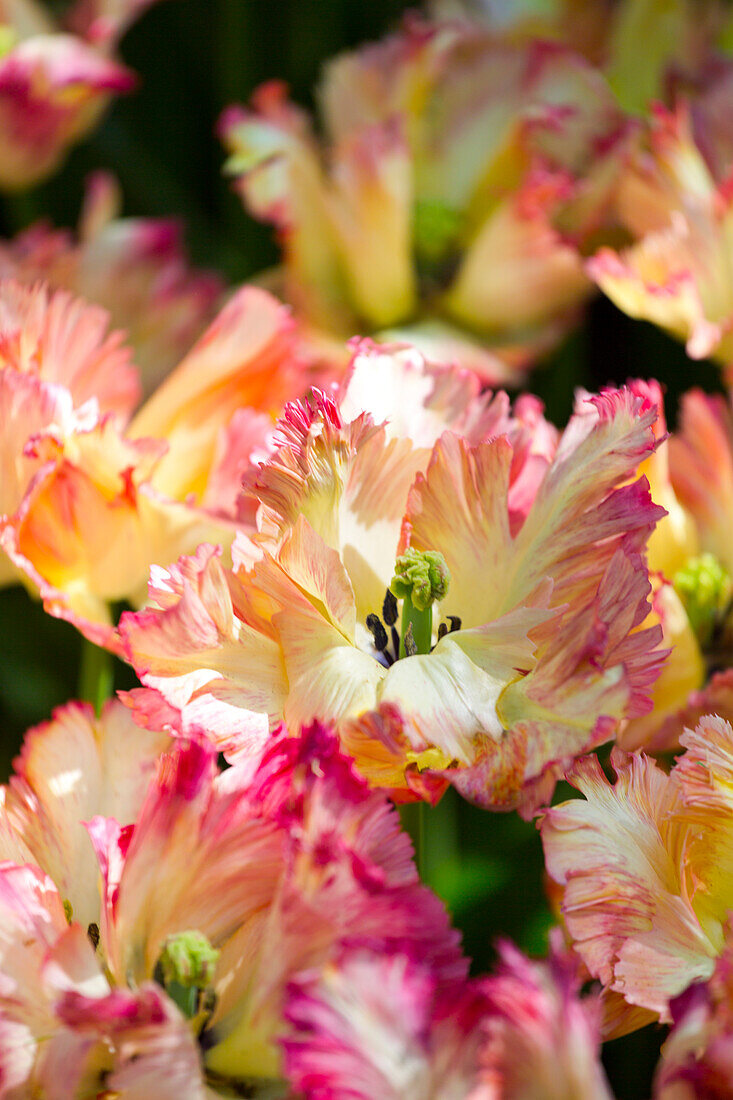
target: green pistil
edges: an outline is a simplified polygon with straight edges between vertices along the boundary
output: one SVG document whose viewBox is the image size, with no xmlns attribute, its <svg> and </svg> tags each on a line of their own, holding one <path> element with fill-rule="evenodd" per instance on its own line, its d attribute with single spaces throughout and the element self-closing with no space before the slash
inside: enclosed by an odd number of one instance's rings
<svg viewBox="0 0 733 1100">
<path fill-rule="evenodd" d="M 192 1018 L 198 1010 L 199 995 L 212 982 L 216 965 L 220 952 L 212 947 L 207 938 L 198 931 L 187 931 L 169 937 L 166 941 L 155 969 L 156 980 L 163 986 L 170 997 L 187 1017 Z"/>
<path fill-rule="evenodd" d="M 705 647 L 711 640 L 714 632 L 728 610 L 733 592 L 730 575 L 718 560 L 709 552 L 698 557 L 690 559 L 683 568 L 676 573 L 673 580 L 673 586 L 685 608 L 691 625 L 701 645 Z"/>
<path fill-rule="evenodd" d="M 436 551 L 420 551 L 410 548 L 397 558 L 390 589 L 394 596 L 403 600 L 399 657 L 430 653 L 432 641 L 432 603 L 443 599 L 447 593 L 450 575 L 443 555 Z"/>
<path fill-rule="evenodd" d="M 415 251 L 419 260 L 431 265 L 439 264 L 455 248 L 460 232 L 462 219 L 461 214 L 439 199 L 423 199 L 416 202 L 413 215 L 413 236 Z"/>
</svg>

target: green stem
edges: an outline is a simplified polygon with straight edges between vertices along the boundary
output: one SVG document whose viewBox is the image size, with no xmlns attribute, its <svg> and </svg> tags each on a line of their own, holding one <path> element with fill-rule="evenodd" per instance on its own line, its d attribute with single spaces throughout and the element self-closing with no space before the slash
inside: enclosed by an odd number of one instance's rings
<svg viewBox="0 0 733 1100">
<path fill-rule="evenodd" d="M 432 605 L 422 611 L 415 607 L 409 594 L 403 596 L 400 648 L 399 658 L 407 656 L 405 645 L 405 640 L 409 627 L 412 626 L 412 635 L 418 654 L 428 654 L 431 648 L 432 640 Z"/>
<path fill-rule="evenodd" d="M 110 652 L 95 645 L 84 637 L 82 641 L 82 649 L 78 688 L 78 697 L 92 704 L 97 715 L 101 712 L 103 703 L 112 695 L 114 679 L 114 658 Z"/>
</svg>

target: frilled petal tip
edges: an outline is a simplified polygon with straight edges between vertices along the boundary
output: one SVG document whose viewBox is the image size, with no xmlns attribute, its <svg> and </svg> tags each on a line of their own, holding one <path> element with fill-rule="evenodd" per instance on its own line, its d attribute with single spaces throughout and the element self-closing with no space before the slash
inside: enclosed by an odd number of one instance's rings
<svg viewBox="0 0 733 1100">
<path fill-rule="evenodd" d="M 166 722 L 189 734 L 201 726 L 210 731 L 220 748 L 229 758 L 260 751 L 281 719 L 286 687 L 285 671 L 279 648 L 272 638 L 254 628 L 264 626 L 261 620 L 235 601 L 240 587 L 230 582 L 220 562 L 220 549 L 201 543 L 195 554 L 166 569 L 156 567 L 152 570 L 149 596 L 154 605 L 137 614 L 123 613 L 118 627 L 126 656 L 147 686 L 159 690 L 173 710 Z M 226 672 L 221 666 L 222 655 L 229 654 Z"/>
<path fill-rule="evenodd" d="M 113 328 L 126 331 L 147 396 L 181 359 L 213 318 L 225 288 L 219 275 L 192 267 L 183 243 L 181 225 L 173 219 L 120 217 L 121 195 L 115 177 L 100 170 L 87 179 L 83 208 L 77 233 L 50 227 L 46 222 L 36 222 L 10 240 L 0 242 L 0 272 L 30 286 L 42 280 L 54 288 L 69 291 L 108 310 Z M 137 402 L 137 395 L 127 410 L 128 414 Z M 107 407 L 102 391 L 99 403 Z"/>
<path fill-rule="evenodd" d="M 79 407 L 93 400 L 102 413 L 113 412 L 123 424 L 128 419 L 140 397 L 140 377 L 120 332 L 109 332 L 110 316 L 103 308 L 90 304 L 62 289 L 53 289 L 39 281 L 26 286 L 12 277 L 0 280 L 0 363 L 3 367 L 68 389 L 75 407 Z"/>
<path fill-rule="evenodd" d="M 733 324 L 733 319 L 720 324 L 707 319 L 696 276 L 675 236 L 674 229 L 651 234 L 634 247 L 620 254 L 604 247 L 585 265 L 588 274 L 619 309 L 632 317 L 647 320 L 686 340 L 687 353 L 694 359 L 703 359 L 712 355 Z"/>
<path fill-rule="evenodd" d="M 36 183 L 55 169 L 71 145 L 82 137 L 94 124 L 111 95 L 128 91 L 136 84 L 133 74 L 117 62 L 96 52 L 81 40 L 71 35 L 51 34 L 32 36 L 18 43 L 0 61 L 0 147 L 3 151 L 0 173 L 0 186 L 7 189 L 16 189 Z"/>
</svg>

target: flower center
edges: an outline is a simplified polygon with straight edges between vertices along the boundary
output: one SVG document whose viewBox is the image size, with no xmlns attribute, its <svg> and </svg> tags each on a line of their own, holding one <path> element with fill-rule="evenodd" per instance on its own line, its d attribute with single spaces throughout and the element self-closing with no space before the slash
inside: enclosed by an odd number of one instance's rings
<svg viewBox="0 0 733 1100">
<path fill-rule="evenodd" d="M 711 553 L 705 553 L 698 557 L 692 558 L 673 577 L 673 586 L 682 603 L 701 646 L 709 646 L 728 615 L 733 589 L 730 576 L 722 564 Z"/>
<path fill-rule="evenodd" d="M 436 551 L 418 551 L 411 548 L 397 558 L 394 575 L 384 600 L 381 619 L 375 614 L 367 615 L 366 625 L 371 633 L 380 663 L 389 668 L 397 659 L 432 652 L 433 603 L 444 598 L 448 590 L 450 575 L 443 555 Z M 442 622 L 438 629 L 438 640 L 461 627 L 461 620 L 456 616 L 448 616 L 448 624 Z M 401 631 L 397 631 L 398 599 L 402 600 Z"/>
<path fill-rule="evenodd" d="M 212 947 L 206 936 L 197 931 L 191 930 L 169 936 L 165 942 L 155 968 L 154 977 L 181 1010 L 190 1020 L 200 1011 L 202 999 L 211 983 L 220 952 Z"/>
</svg>

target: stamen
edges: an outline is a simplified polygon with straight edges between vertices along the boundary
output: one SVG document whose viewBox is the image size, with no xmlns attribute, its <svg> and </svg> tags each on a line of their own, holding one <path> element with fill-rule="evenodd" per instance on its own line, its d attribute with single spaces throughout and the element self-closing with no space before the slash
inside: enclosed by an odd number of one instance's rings
<svg viewBox="0 0 733 1100">
<path fill-rule="evenodd" d="M 366 625 L 373 637 L 375 648 L 381 652 L 385 651 L 388 645 L 388 636 L 383 624 L 377 615 L 373 613 L 367 616 L 366 621 Z"/>
<path fill-rule="evenodd" d="M 404 647 L 406 656 L 409 657 L 416 655 L 418 651 L 413 632 L 412 622 L 410 622 L 404 637 Z"/>
<path fill-rule="evenodd" d="M 394 594 L 388 588 L 383 602 L 382 615 L 383 620 L 386 625 L 391 627 L 396 624 L 398 615 L 398 609 L 397 600 Z"/>
<path fill-rule="evenodd" d="M 87 934 L 89 940 L 94 950 L 96 951 L 100 940 L 100 931 L 97 923 L 93 922 L 88 925 Z"/>
<path fill-rule="evenodd" d="M 446 622 L 441 622 L 439 625 L 437 635 L 438 635 L 438 641 L 448 634 L 448 628 Z"/>
<path fill-rule="evenodd" d="M 452 615 L 448 615 L 447 617 L 450 623 L 450 633 L 461 630 L 462 621 L 460 617 Z"/>
<path fill-rule="evenodd" d="M 399 651 L 400 641 L 399 634 L 396 628 L 392 625 L 391 630 L 392 649 L 396 660 L 400 652 Z"/>
</svg>

